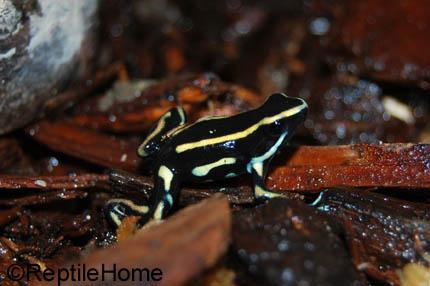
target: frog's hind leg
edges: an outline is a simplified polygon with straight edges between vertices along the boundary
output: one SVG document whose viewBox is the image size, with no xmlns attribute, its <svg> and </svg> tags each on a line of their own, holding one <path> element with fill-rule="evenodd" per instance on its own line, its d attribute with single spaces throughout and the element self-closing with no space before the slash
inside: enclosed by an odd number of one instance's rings
<svg viewBox="0 0 430 286">
<path fill-rule="evenodd" d="M 149 207 L 145 205 L 139 205 L 131 200 L 127 199 L 111 199 L 105 204 L 104 209 L 105 216 L 110 223 L 116 228 L 119 226 L 126 217 L 135 216 L 142 218 L 146 217 L 149 212 Z"/>
<path fill-rule="evenodd" d="M 185 124 L 187 120 L 184 110 L 180 107 L 176 107 L 171 109 L 162 116 L 156 123 L 152 128 L 147 137 L 139 147 L 137 153 L 142 157 L 147 157 L 157 152 L 160 148 L 166 138 L 166 134 L 170 131 L 179 127 Z"/>
<path fill-rule="evenodd" d="M 284 197 L 282 194 L 276 193 L 269 190 L 265 187 L 265 180 L 267 173 L 270 160 L 270 159 L 263 161 L 251 162 L 248 166 L 248 170 L 252 175 L 254 187 L 254 195 L 257 200 L 266 200 L 271 199 L 277 197 Z"/>
<path fill-rule="evenodd" d="M 135 216 L 139 217 L 139 225 L 143 226 L 151 220 L 160 221 L 166 216 L 173 206 L 180 192 L 178 177 L 173 168 L 169 168 L 162 164 L 157 170 L 154 179 L 154 189 L 152 190 L 150 206 L 137 204 L 130 200 L 126 199 L 115 199 L 109 200 L 105 206 L 105 214 L 109 221 L 117 228 L 127 216 Z"/>
</svg>

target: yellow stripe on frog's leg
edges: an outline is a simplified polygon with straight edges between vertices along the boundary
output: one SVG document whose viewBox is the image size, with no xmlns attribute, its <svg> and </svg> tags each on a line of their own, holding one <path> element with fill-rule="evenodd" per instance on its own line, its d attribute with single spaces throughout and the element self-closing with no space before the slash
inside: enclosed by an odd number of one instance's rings
<svg viewBox="0 0 430 286">
<path fill-rule="evenodd" d="M 288 134 L 288 130 L 280 136 L 277 140 L 266 152 L 259 156 L 253 157 L 250 161 L 247 166 L 247 171 L 252 174 L 253 178 L 254 188 L 254 194 L 257 199 L 270 199 L 276 197 L 283 197 L 283 195 L 270 191 L 265 188 L 264 180 L 266 177 L 269 163 L 280 147 Z"/>
<path fill-rule="evenodd" d="M 173 179 L 174 173 L 167 167 L 163 165 L 159 168 L 157 176 L 162 179 L 164 183 L 163 185 L 165 193 L 169 191 L 171 187 L 171 183 Z"/>
<path fill-rule="evenodd" d="M 180 107 L 176 107 L 171 109 L 162 116 L 161 117 L 152 128 L 150 132 L 138 149 L 138 154 L 142 157 L 146 157 L 156 152 L 159 148 L 163 141 L 166 137 L 165 135 L 170 131 L 179 127 L 185 124 L 187 120 L 184 110 Z"/>
<path fill-rule="evenodd" d="M 149 211 L 149 207 L 145 205 L 139 205 L 130 200 L 126 199 L 110 199 L 106 204 L 104 208 L 106 216 L 111 223 L 116 227 L 118 227 L 126 217 L 133 216 L 144 218 Z"/>
<path fill-rule="evenodd" d="M 264 200 L 271 199 L 277 197 L 283 197 L 283 195 L 278 193 L 273 192 L 269 190 L 265 187 L 264 180 L 267 173 L 268 167 L 268 163 L 270 162 L 270 158 L 266 161 L 257 161 L 253 163 L 250 165 L 251 173 L 253 178 L 254 190 L 254 195 L 257 200 Z"/>
<path fill-rule="evenodd" d="M 152 209 L 150 212 L 152 215 L 152 219 L 157 220 L 161 220 L 166 216 L 173 206 L 175 202 L 175 200 L 178 196 L 180 191 L 178 177 L 173 170 L 165 165 L 161 165 L 158 169 L 158 172 L 156 173 L 155 180 L 153 195 L 153 204 Z"/>
<path fill-rule="evenodd" d="M 139 205 L 130 200 L 124 199 L 112 199 L 107 202 L 109 203 L 115 203 L 127 205 L 128 208 L 133 211 L 137 213 L 144 214 L 146 214 L 149 210 L 148 206 L 144 205 Z"/>
<path fill-rule="evenodd" d="M 164 202 L 159 202 L 157 206 L 153 215 L 153 219 L 156 220 L 161 220 L 163 218 L 163 214 L 164 212 L 165 206 Z"/>
</svg>

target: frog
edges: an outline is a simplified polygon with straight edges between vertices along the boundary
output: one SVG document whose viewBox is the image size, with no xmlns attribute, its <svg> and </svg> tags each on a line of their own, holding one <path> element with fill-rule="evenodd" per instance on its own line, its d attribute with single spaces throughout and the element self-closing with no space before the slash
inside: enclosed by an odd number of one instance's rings
<svg viewBox="0 0 430 286">
<path fill-rule="evenodd" d="M 106 206 L 106 215 L 114 226 L 119 226 L 124 219 L 129 216 L 137 216 L 142 226 L 149 221 L 162 221 L 173 207 L 179 198 L 181 185 L 188 182 L 195 183 L 202 183 L 223 180 L 240 176 L 247 173 L 252 177 L 254 195 L 256 200 L 266 201 L 283 195 L 265 188 L 265 179 L 267 175 L 270 163 L 277 152 L 290 139 L 297 128 L 306 118 L 308 107 L 307 103 L 301 98 L 291 97 L 283 93 L 274 93 L 268 97 L 260 107 L 230 116 L 220 116 L 204 117 L 190 124 L 187 123 L 187 117 L 183 108 L 178 106 L 171 109 L 161 116 L 151 129 L 146 138 L 137 149 L 138 155 L 145 159 L 151 159 L 154 182 L 154 187 L 151 193 L 150 203 L 146 205 L 138 204 L 128 199 L 111 199 Z"/>
</svg>

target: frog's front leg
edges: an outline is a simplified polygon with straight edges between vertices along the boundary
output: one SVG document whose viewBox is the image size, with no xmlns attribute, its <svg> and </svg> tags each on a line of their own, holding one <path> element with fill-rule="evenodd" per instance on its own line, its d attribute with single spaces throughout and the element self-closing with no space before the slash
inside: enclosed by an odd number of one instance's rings
<svg viewBox="0 0 430 286">
<path fill-rule="evenodd" d="M 150 215 L 150 219 L 159 220 L 163 219 L 169 212 L 173 206 L 179 195 L 180 188 L 180 184 L 179 177 L 175 169 L 166 165 L 161 165 L 158 170 L 154 175 L 154 188 L 152 201 L 151 206 L 149 213 Z"/>
<path fill-rule="evenodd" d="M 277 197 L 283 197 L 283 195 L 278 193 L 273 192 L 269 190 L 265 187 L 265 180 L 267 173 L 270 160 L 260 161 L 252 162 L 251 160 L 250 166 L 250 170 L 249 170 L 252 175 L 254 187 L 254 195 L 257 200 L 266 200 L 271 199 Z"/>
</svg>

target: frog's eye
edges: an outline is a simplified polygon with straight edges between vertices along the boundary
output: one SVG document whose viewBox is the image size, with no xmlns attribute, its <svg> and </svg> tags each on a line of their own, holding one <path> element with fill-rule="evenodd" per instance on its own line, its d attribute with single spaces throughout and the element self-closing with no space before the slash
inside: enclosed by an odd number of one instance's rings
<svg viewBox="0 0 430 286">
<path fill-rule="evenodd" d="M 277 120 L 272 123 L 274 124 L 271 124 L 269 129 L 271 134 L 275 135 L 279 135 L 277 134 L 282 133 L 282 125 L 281 121 Z"/>
</svg>

